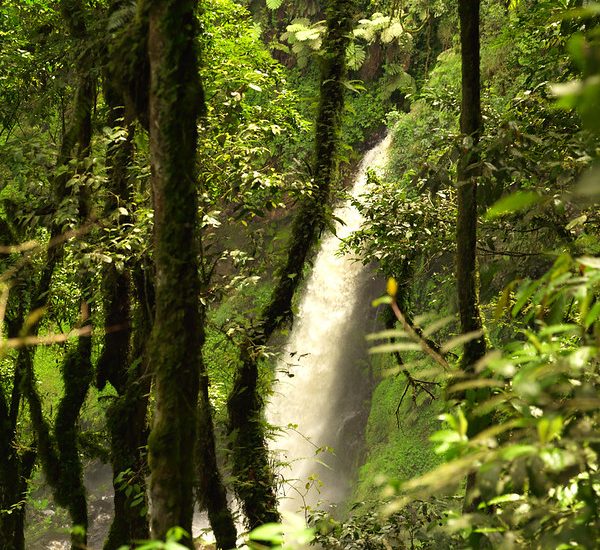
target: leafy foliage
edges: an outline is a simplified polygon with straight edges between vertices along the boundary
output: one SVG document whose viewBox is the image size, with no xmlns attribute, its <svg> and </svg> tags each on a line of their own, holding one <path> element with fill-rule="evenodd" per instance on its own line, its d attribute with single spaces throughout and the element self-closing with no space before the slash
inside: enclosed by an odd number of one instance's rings
<svg viewBox="0 0 600 550">
<path fill-rule="evenodd" d="M 441 415 L 446 427 L 431 436 L 446 463 L 422 476 L 392 486 L 401 496 L 391 500 L 386 510 L 399 510 L 416 499 L 453 492 L 470 471 L 476 475 L 478 510 L 470 514 L 463 514 L 457 509 L 448 513 L 444 523 L 448 532 L 466 539 L 473 533 L 493 547 L 509 544 L 522 545 L 534 540 L 540 548 L 575 542 L 582 547 L 593 547 L 597 542 L 598 528 L 593 510 L 597 509 L 596 451 L 594 427 L 598 421 L 595 400 L 597 381 L 597 337 L 599 309 L 591 310 L 590 304 L 600 279 L 600 271 L 585 259 L 575 261 L 563 255 L 545 276 L 536 282 L 537 293 L 530 292 L 530 282 L 518 289 L 508 308 L 513 318 L 525 311 L 537 321 L 521 332 L 521 339 L 505 343 L 502 349 L 491 352 L 480 364 L 477 375 L 471 379 L 462 379 L 454 372 L 454 380 L 447 391 L 452 396 L 486 387 L 491 389 L 490 398 L 479 403 L 473 415 L 483 415 L 493 411 L 494 425 L 478 433 L 468 436 L 468 419 L 459 407 L 455 413 Z M 548 311 L 559 304 L 572 306 L 562 311 L 564 321 L 554 325 Z M 586 266 L 582 274 L 579 266 Z"/>
</svg>

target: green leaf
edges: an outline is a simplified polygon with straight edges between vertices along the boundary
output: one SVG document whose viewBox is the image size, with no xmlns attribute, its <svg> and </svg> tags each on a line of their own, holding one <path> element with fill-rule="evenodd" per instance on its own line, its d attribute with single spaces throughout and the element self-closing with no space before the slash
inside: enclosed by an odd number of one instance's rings
<svg viewBox="0 0 600 550">
<path fill-rule="evenodd" d="M 600 302 L 596 302 L 587 314 L 584 321 L 584 326 L 587 330 L 600 316 Z"/>
<path fill-rule="evenodd" d="M 600 269 L 600 258 L 594 257 L 582 257 L 577 259 L 577 262 L 587 267 L 590 267 L 596 269 Z"/>
<path fill-rule="evenodd" d="M 562 417 L 558 416 L 550 419 L 546 417 L 540 419 L 537 425 L 538 436 L 541 444 L 546 444 L 554 439 L 558 439 L 562 431 L 563 422 Z"/>
<path fill-rule="evenodd" d="M 407 334 L 401 329 L 390 329 L 367 335 L 366 339 L 370 341 L 375 340 L 389 338 L 408 338 Z"/>
<path fill-rule="evenodd" d="M 453 430 L 440 430 L 433 433 L 430 437 L 430 441 L 435 442 L 439 442 L 454 443 L 463 440 L 460 434 Z"/>
<path fill-rule="evenodd" d="M 260 540 L 269 541 L 276 544 L 282 544 L 284 540 L 283 537 L 283 529 L 281 524 L 277 523 L 266 523 L 256 528 L 250 532 L 249 537 L 250 540 Z"/>
<path fill-rule="evenodd" d="M 563 324 L 551 325 L 541 329 L 538 334 L 540 338 L 551 336 L 557 334 L 562 334 L 570 332 L 575 333 L 579 332 L 579 327 L 574 324 L 568 324 Z"/>
<path fill-rule="evenodd" d="M 455 320 L 455 316 L 448 316 L 434 321 L 423 329 L 422 334 L 423 337 L 428 337 L 432 335 L 446 326 L 450 323 Z"/>
<path fill-rule="evenodd" d="M 382 353 L 386 353 L 398 351 L 417 351 L 421 349 L 419 344 L 411 342 L 399 342 L 393 343 L 379 345 L 369 349 L 369 354 Z"/>
<path fill-rule="evenodd" d="M 509 494 L 506 494 L 495 497 L 485 503 L 488 505 L 502 504 L 501 503 L 520 501 L 523 498 L 520 494 L 513 493 Z"/>
<path fill-rule="evenodd" d="M 441 349 L 442 353 L 446 353 L 466 343 L 481 337 L 483 334 L 483 330 L 477 330 L 465 334 L 461 334 L 455 337 L 444 343 Z"/>
<path fill-rule="evenodd" d="M 461 408 L 458 411 L 458 421 L 459 433 L 462 437 L 466 437 L 468 428 L 468 422 Z"/>
<path fill-rule="evenodd" d="M 540 279 L 535 281 L 529 281 L 520 287 L 517 293 L 516 300 L 511 312 L 512 316 L 515 318 L 530 298 L 536 291 L 539 288 L 543 281 Z"/>
<path fill-rule="evenodd" d="M 512 445 L 508 447 L 503 449 L 500 453 L 501 458 L 511 461 L 519 457 L 524 456 L 529 456 L 537 453 L 537 448 L 532 445 L 519 444 L 517 445 Z"/>
<path fill-rule="evenodd" d="M 577 217 L 572 220 L 566 225 L 565 229 L 570 230 L 580 225 L 584 225 L 588 218 L 589 217 L 585 214 L 582 215 Z"/>
<path fill-rule="evenodd" d="M 484 217 L 488 220 L 492 220 L 500 217 L 527 209 L 539 202 L 541 198 L 537 193 L 530 191 L 518 191 L 500 199 L 488 209 Z"/>
<path fill-rule="evenodd" d="M 279 8 L 280 8 L 283 3 L 283 0 L 266 0 L 266 5 L 268 9 L 275 10 Z"/>
<path fill-rule="evenodd" d="M 390 304 L 393 302 L 393 298 L 390 296 L 383 296 L 374 300 L 372 303 L 372 307 L 378 307 L 379 305 L 386 304 Z"/>
</svg>

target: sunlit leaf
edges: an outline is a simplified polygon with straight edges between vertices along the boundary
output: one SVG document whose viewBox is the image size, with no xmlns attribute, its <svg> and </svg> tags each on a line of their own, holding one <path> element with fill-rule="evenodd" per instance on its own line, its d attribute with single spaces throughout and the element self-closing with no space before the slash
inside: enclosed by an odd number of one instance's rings
<svg viewBox="0 0 600 550">
<path fill-rule="evenodd" d="M 283 3 L 283 0 L 266 0 L 266 7 L 272 10 L 275 10 L 281 7 Z"/>
<path fill-rule="evenodd" d="M 444 344 L 441 348 L 442 353 L 446 353 L 466 343 L 481 337 L 483 336 L 483 331 L 481 330 L 474 331 L 459 335 L 444 343 Z"/>
<path fill-rule="evenodd" d="M 400 351 L 417 351 L 422 349 L 419 344 L 412 342 L 396 342 L 394 343 L 384 344 L 370 348 L 369 351 L 370 354 L 381 353 L 386 353 Z"/>
<path fill-rule="evenodd" d="M 485 215 L 485 219 L 492 220 L 502 216 L 515 213 L 529 208 L 539 202 L 541 198 L 538 194 L 532 191 L 519 191 L 500 199 L 489 208 Z"/>
</svg>

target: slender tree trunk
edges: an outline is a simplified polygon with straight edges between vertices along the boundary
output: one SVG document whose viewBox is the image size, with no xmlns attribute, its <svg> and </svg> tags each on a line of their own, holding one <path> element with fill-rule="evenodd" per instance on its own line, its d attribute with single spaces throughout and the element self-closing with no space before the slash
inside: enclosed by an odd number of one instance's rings
<svg viewBox="0 0 600 550">
<path fill-rule="evenodd" d="M 30 408 L 30 414 L 42 465 L 48 482 L 52 488 L 57 505 L 67 508 L 74 528 L 72 535 L 72 549 L 83 548 L 87 541 L 88 518 L 83 473 L 77 441 L 79 431 L 77 423 L 92 378 L 91 349 L 91 338 L 89 334 L 81 334 L 77 343 L 66 355 L 62 369 L 64 393 L 59 404 L 53 434 L 44 417 L 34 378 L 33 359 L 30 350 L 23 348 L 19 351 L 24 367 L 22 386 Z M 65 166 L 73 157 L 81 162 L 89 153 L 92 132 L 91 116 L 95 87 L 95 80 L 91 73 L 91 56 L 81 53 L 77 66 L 78 80 L 71 122 L 64 135 L 58 159 L 58 166 Z M 54 270 L 62 257 L 63 248 L 59 245 L 50 249 L 32 300 L 32 306 L 34 310 L 45 306 Z M 83 5 L 77 0 L 62 0 L 61 12 L 73 39 L 83 46 L 86 35 Z M 81 297 L 81 325 L 84 329 L 90 325 L 90 293 L 91 279 L 89 273 L 83 273 L 79 282 Z M 85 174 L 83 173 L 79 193 L 79 217 L 81 221 L 87 220 L 89 213 L 90 195 L 85 185 Z M 55 179 L 56 205 L 68 194 L 67 184 L 70 174 L 66 171 Z M 63 228 L 54 223 L 50 237 L 59 236 Z M 36 335 L 39 328 L 36 324 L 30 331 Z"/>
<path fill-rule="evenodd" d="M 279 271 L 276 285 L 269 303 L 262 312 L 257 327 L 240 346 L 241 362 L 228 403 L 230 425 L 229 429 L 233 439 L 232 448 L 233 471 L 237 480 L 236 491 L 241 501 L 250 528 L 279 519 L 273 472 L 270 464 L 262 417 L 263 403 L 257 389 L 259 349 L 267 344 L 271 335 L 291 317 L 292 299 L 301 279 L 302 271 L 310 250 L 324 228 L 330 196 L 331 185 L 337 170 L 337 150 L 344 97 L 344 79 L 346 75 L 346 50 L 349 43 L 356 9 L 355 0 L 330 0 L 325 6 L 327 29 L 323 50 L 320 85 L 320 99 L 316 124 L 315 155 L 314 163 L 315 187 L 313 194 L 302 203 L 294 221 L 290 243 L 285 264 Z"/>
<path fill-rule="evenodd" d="M 153 0 L 149 5 L 149 54 L 151 79 L 150 100 L 150 148 L 154 210 L 154 257 L 156 269 L 156 311 L 150 355 L 155 378 L 156 407 L 153 426 L 149 440 L 152 509 L 151 522 L 153 537 L 163 539 L 171 527 L 180 526 L 190 535 L 183 543 L 192 548 L 191 533 L 193 509 L 194 462 L 194 446 L 201 357 L 202 326 L 199 313 L 198 236 L 196 173 L 195 166 L 198 106 L 203 100 L 194 45 L 196 25 L 193 0 Z"/>
<path fill-rule="evenodd" d="M 142 450 L 147 442 L 147 408 L 151 377 L 148 371 L 144 345 L 150 336 L 154 312 L 154 295 L 152 283 L 140 265 L 136 267 L 136 292 L 138 300 L 133 347 L 131 343 L 132 329 L 131 308 L 131 266 L 127 263 L 120 272 L 112 262 L 103 273 L 105 321 L 104 347 L 97 364 L 97 387 L 102 388 L 108 380 L 119 394 L 107 409 L 107 425 L 110 435 L 114 495 L 114 515 L 104 549 L 114 550 L 132 542 L 149 538 L 149 526 L 147 514 L 146 482 L 147 466 Z M 110 110 L 109 121 L 110 127 L 124 126 L 127 133 L 126 139 L 110 144 L 107 153 L 109 201 L 107 205 L 107 215 L 113 215 L 124 205 L 130 207 L 132 200 L 132 185 L 127 171 L 133 159 L 133 117 L 127 113 L 123 96 L 112 83 L 112 74 L 105 75 L 104 94 Z M 117 214 L 117 226 L 131 222 L 129 214 Z"/>
<path fill-rule="evenodd" d="M 460 126 L 464 139 L 457 171 L 457 195 L 458 201 L 457 234 L 457 276 L 458 298 L 461 328 L 462 333 L 481 333 L 465 343 L 462 361 L 462 369 L 468 373 L 473 373 L 475 365 L 487 352 L 479 306 L 478 270 L 476 254 L 477 236 L 477 179 L 480 174 L 480 156 L 478 148 L 483 126 L 481 111 L 480 34 L 479 28 L 480 18 L 480 0 L 459 0 L 459 8 L 462 72 L 462 97 Z M 475 484 L 475 474 L 470 474 L 467 478 L 464 507 L 466 512 L 474 510 L 477 505 L 477 499 L 473 492 Z M 471 416 L 469 420 L 469 436 L 476 435 L 488 422 L 488 418 Z M 471 408 L 479 401 L 486 397 L 481 392 L 472 392 L 466 396 L 466 407 Z"/>
<path fill-rule="evenodd" d="M 22 397 L 21 381 L 24 373 L 23 354 L 18 354 L 14 363 L 13 385 L 8 400 L 4 390 L 0 388 L 0 511 L 0 548 L 8 550 L 25 550 L 24 528 L 25 504 L 29 479 L 35 462 L 36 453 L 34 448 L 26 448 L 25 442 L 19 441 L 18 426 L 19 413 Z M 12 338 L 18 337 L 24 323 L 24 315 L 28 306 L 26 292 L 11 298 L 13 302 L 17 299 L 16 314 L 13 318 L 9 313 L 4 320 L 7 327 L 7 337 Z"/>
<path fill-rule="evenodd" d="M 219 471 L 215 446 L 216 439 L 214 429 L 208 392 L 208 377 L 205 371 L 202 371 L 200 381 L 200 390 L 198 407 L 197 440 L 196 460 L 197 464 L 198 498 L 201 507 L 207 510 L 210 523 L 219 549 L 230 550 L 236 547 L 237 533 L 234 520 L 227 501 L 227 493 Z"/>
<path fill-rule="evenodd" d="M 107 266 L 103 272 L 103 288 L 105 319 L 105 332 L 103 349 L 96 366 L 96 385 L 101 390 L 107 381 L 121 394 L 125 391 L 130 347 L 131 326 L 130 269 L 128 264 L 119 270 L 113 262 Z M 133 138 L 134 130 L 130 117 L 126 117 L 122 98 L 109 84 L 110 75 L 105 76 L 104 95 L 110 111 L 108 122 L 110 128 L 124 126 L 126 137 L 108 145 L 107 156 L 108 179 L 107 186 L 109 197 L 106 207 L 106 217 L 112 216 L 116 218 L 116 226 L 120 227 L 132 221 L 130 215 L 119 213 L 119 208 L 131 204 L 132 192 L 128 170 L 133 158 Z"/>
<path fill-rule="evenodd" d="M 146 487 L 147 464 L 142 450 L 146 446 L 148 433 L 146 419 L 151 381 L 146 350 L 146 343 L 150 337 L 154 315 L 154 290 L 149 268 L 145 270 L 142 265 L 136 265 L 133 271 L 137 302 L 131 353 L 128 360 L 129 370 L 129 377 L 122 394 L 117 397 L 107 411 L 107 422 L 111 439 L 111 462 L 113 470 L 113 484 L 115 492 L 114 507 L 114 515 L 109 534 L 104 546 L 104 550 L 114 550 L 133 541 L 149 538 L 149 526 L 147 516 L 143 509 L 147 508 Z M 128 488 L 137 486 L 138 490 L 128 493 Z"/>
<path fill-rule="evenodd" d="M 464 139 L 457 174 L 458 185 L 457 250 L 457 279 L 461 332 L 466 333 L 482 330 L 482 326 L 478 298 L 478 275 L 476 255 L 477 229 L 477 178 L 480 174 L 478 145 L 483 126 L 481 112 L 480 85 L 480 71 L 479 0 L 459 0 L 459 6 L 462 65 L 462 100 L 460 126 Z M 481 336 L 466 343 L 462 362 L 464 370 L 471 371 L 474 365 L 485 353 L 485 339 Z"/>
<path fill-rule="evenodd" d="M 71 538 L 73 550 L 83 547 L 87 544 L 88 517 L 85 487 L 83 483 L 83 469 L 77 441 L 79 432 L 78 419 L 93 378 L 91 329 L 91 309 L 92 279 L 91 274 L 85 267 L 79 276 L 80 302 L 80 328 L 90 330 L 79 335 L 76 347 L 68 351 L 61 369 L 64 388 L 64 394 L 59 404 L 54 429 L 54 435 L 60 463 L 59 484 L 54 488 L 57 502 L 68 509 L 74 528 Z M 95 80 L 91 73 L 91 66 L 88 60 L 82 60 L 79 70 L 80 78 L 79 94 L 82 112 L 77 131 L 77 159 L 81 161 L 89 156 L 92 134 L 91 116 L 95 92 Z M 77 1 L 63 0 L 62 11 L 74 38 L 83 40 L 86 35 L 83 6 Z M 81 226 L 88 221 L 91 210 L 91 194 L 86 182 L 86 173 L 83 169 L 78 199 L 79 205 L 78 214 Z"/>
</svg>

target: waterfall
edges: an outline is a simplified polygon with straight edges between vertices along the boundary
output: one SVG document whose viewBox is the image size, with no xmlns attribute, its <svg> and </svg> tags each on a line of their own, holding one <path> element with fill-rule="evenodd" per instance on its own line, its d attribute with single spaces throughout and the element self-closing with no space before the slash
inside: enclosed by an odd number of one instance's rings
<svg viewBox="0 0 600 550">
<path fill-rule="evenodd" d="M 336 235 L 331 234 L 324 237 L 303 291 L 293 327 L 277 366 L 277 377 L 272 398 L 267 408 L 267 418 L 270 423 L 283 429 L 271 446 L 277 457 L 285 466 L 281 468 L 281 476 L 285 479 L 280 492 L 280 509 L 296 512 L 306 505 L 341 502 L 348 493 L 352 473 L 361 445 L 361 435 L 365 427 L 369 392 L 365 336 L 372 328 L 367 319 L 372 318 L 372 273 L 357 257 L 339 255 L 340 241 L 361 227 L 361 213 L 348 201 L 333 213 L 345 223 L 336 226 Z M 367 169 L 382 170 L 390 142 L 389 135 L 365 155 L 359 168 L 351 193 L 354 199 L 367 191 Z M 320 487 L 310 476 L 316 476 L 324 484 Z M 324 449 L 331 446 L 334 454 Z"/>
</svg>

